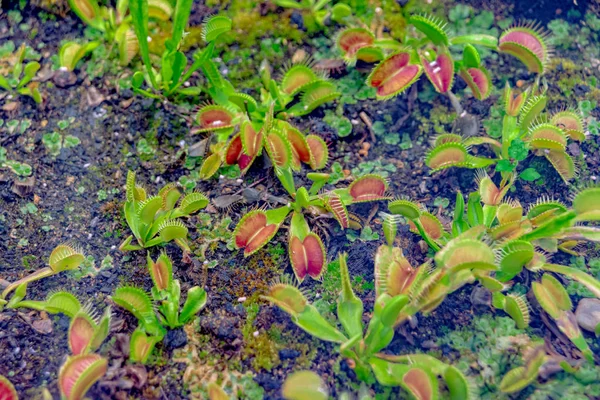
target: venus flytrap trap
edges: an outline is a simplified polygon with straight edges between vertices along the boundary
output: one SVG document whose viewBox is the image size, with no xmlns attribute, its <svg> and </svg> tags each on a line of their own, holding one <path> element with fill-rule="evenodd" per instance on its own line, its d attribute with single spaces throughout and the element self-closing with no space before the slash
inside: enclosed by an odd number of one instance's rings
<svg viewBox="0 0 600 400">
<path fill-rule="evenodd" d="M 149 197 L 144 189 L 135 183 L 135 172 L 129 171 L 127 176 L 126 193 L 126 200 L 124 206 L 124 212 L 127 223 L 133 234 L 126 238 L 119 247 L 123 251 L 138 250 L 164 244 L 173 241 L 185 251 L 190 251 L 187 241 L 188 228 L 179 220 L 197 212 L 208 205 L 208 199 L 203 193 L 193 192 L 183 196 L 174 184 L 166 184 L 157 195 Z M 135 237 L 137 244 L 131 242 Z"/>
<path fill-rule="evenodd" d="M 366 328 L 363 324 L 363 303 L 353 292 L 346 262 L 346 254 L 341 254 L 340 261 L 341 286 L 337 306 L 337 317 L 343 332 L 328 322 L 307 299 L 301 290 L 283 280 L 272 285 L 265 299 L 276 305 L 290 315 L 295 324 L 308 333 L 320 339 L 338 344 L 340 355 L 348 359 L 358 378 L 363 381 L 369 381 L 374 376 L 384 386 L 400 386 L 409 393 L 419 399 L 437 398 L 439 394 L 438 375 L 443 378 L 451 398 L 468 398 L 471 388 L 464 375 L 455 368 L 445 364 L 432 357 L 421 355 L 390 356 L 379 352 L 386 348 L 394 337 L 394 326 L 403 309 L 409 302 L 409 296 L 402 294 L 392 296 L 387 293 L 382 293 L 378 295 L 371 318 Z"/>
<path fill-rule="evenodd" d="M 22 300 L 26 294 L 27 282 L 19 285 L 7 306 L 9 308 L 29 308 L 54 314 L 63 313 L 71 319 L 68 332 L 68 344 L 71 354 L 60 368 L 58 385 L 62 398 L 72 400 L 83 400 L 89 388 L 107 372 L 108 360 L 92 352 L 97 351 L 109 334 L 111 322 L 111 308 L 107 307 L 101 317 L 93 310 L 90 305 L 82 306 L 79 300 L 71 293 L 60 291 L 49 294 L 45 301 Z M 9 399 L 12 397 L 4 397 L 0 386 L 0 398 Z"/>
<path fill-rule="evenodd" d="M 501 139 L 497 140 L 488 136 L 474 136 L 466 137 L 456 134 L 441 134 L 435 138 L 426 159 L 426 163 L 434 172 L 453 167 L 477 169 L 495 165 L 497 171 L 507 174 L 515 172 L 519 162 L 524 160 L 531 154 L 545 157 L 565 182 L 571 181 L 577 174 L 577 164 L 566 151 L 569 141 L 582 142 L 586 140 L 585 129 L 582 117 L 577 111 L 569 109 L 550 113 L 544 113 L 548 97 L 534 88 L 529 88 L 519 93 L 515 92 L 507 82 L 503 98 L 504 110 Z M 489 146 L 495 154 L 494 158 L 479 157 L 469 154 L 472 147 L 483 145 Z M 523 179 L 530 179 L 524 170 L 520 175 Z"/>
<path fill-rule="evenodd" d="M 130 354 L 133 361 L 145 363 L 152 352 L 155 345 L 163 339 L 167 329 L 175 329 L 189 322 L 206 304 L 207 298 L 206 291 L 197 285 L 188 290 L 186 300 L 180 309 L 181 291 L 179 280 L 173 278 L 173 265 L 166 253 L 162 253 L 155 262 L 151 259 L 149 253 L 147 257 L 147 267 L 154 283 L 150 295 L 141 289 L 130 286 L 122 286 L 116 289 L 112 299 L 117 305 L 127 310 L 138 319 L 139 325 L 132 335 L 130 345 Z"/>
<path fill-rule="evenodd" d="M 10 302 L 7 299 L 9 294 L 14 291 L 21 291 L 21 293 L 17 293 L 18 301 L 24 298 L 27 284 L 42 279 L 53 276 L 61 272 L 75 269 L 79 267 L 85 258 L 80 250 L 69 244 L 63 244 L 56 247 L 52 252 L 48 261 L 48 267 L 43 268 L 14 282 L 9 284 L 4 290 L 0 296 L 0 308 Z M 16 302 L 11 298 L 10 303 Z"/>
<path fill-rule="evenodd" d="M 348 212 L 347 205 L 388 199 L 387 192 L 388 185 L 384 179 L 376 175 L 366 175 L 352 182 L 347 188 L 335 189 L 318 194 L 329 178 L 328 174 L 308 173 L 308 178 L 314 182 L 309 190 L 303 187 L 296 189 L 291 171 L 277 169 L 277 175 L 294 200 L 284 206 L 267 211 L 259 210 L 249 211 L 238 223 L 234 232 L 235 244 L 238 249 L 244 249 L 244 256 L 249 256 L 265 246 L 275 235 L 291 212 L 288 245 L 288 252 L 295 276 L 300 283 L 308 276 L 314 279 L 319 279 L 326 264 L 326 250 L 320 237 L 311 230 L 305 214 L 320 215 L 332 215 L 342 229 L 353 228 L 360 228 L 356 218 Z"/>
<path fill-rule="evenodd" d="M 18 400 L 18 396 L 16 391 L 12 383 L 5 377 L 1 375 L 0 376 L 0 399 L 5 400 Z"/>
<path fill-rule="evenodd" d="M 499 39 L 493 36 L 481 34 L 471 34 L 454 37 L 443 20 L 427 15 L 412 15 L 407 22 L 423 36 L 414 35 L 409 29 L 400 42 L 390 38 L 380 38 L 367 28 L 348 28 L 341 31 L 336 39 L 337 47 L 349 65 L 353 65 L 359 60 L 369 63 L 378 63 L 367 79 L 367 85 L 377 89 L 377 97 L 382 100 L 391 98 L 405 91 L 417 81 L 423 72 L 438 93 L 450 93 L 454 82 L 454 77 L 457 73 L 466 83 L 475 98 L 482 100 L 488 97 L 493 87 L 490 74 L 482 64 L 480 55 L 475 46 L 481 46 L 510 54 L 520 59 L 527 67 L 529 71 L 540 75 L 544 73 L 552 51 L 545 41 L 546 35 L 538 26 L 532 23 L 512 27 L 503 32 Z M 450 51 L 462 47 L 462 59 L 454 60 Z"/>
</svg>

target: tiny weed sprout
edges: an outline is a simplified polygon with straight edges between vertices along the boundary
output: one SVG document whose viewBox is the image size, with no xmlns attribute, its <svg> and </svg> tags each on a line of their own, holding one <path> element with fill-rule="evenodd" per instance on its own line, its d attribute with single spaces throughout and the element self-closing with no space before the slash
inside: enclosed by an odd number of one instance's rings
<svg viewBox="0 0 600 400">
<path fill-rule="evenodd" d="M 379 352 L 387 347 L 394 337 L 394 327 L 403 310 L 410 302 L 409 296 L 405 294 L 391 295 L 387 293 L 378 293 L 370 321 L 365 329 L 363 325 L 363 302 L 354 294 L 350 281 L 345 254 L 341 254 L 339 258 L 340 263 L 341 285 L 337 306 L 337 318 L 344 332 L 329 323 L 307 299 L 305 295 L 300 289 L 284 280 L 274 283 L 264 298 L 277 306 L 290 315 L 295 324 L 308 333 L 322 340 L 333 342 L 339 344 L 339 351 L 342 357 L 352 360 L 350 364 L 360 380 L 369 381 L 374 376 L 381 385 L 388 386 L 400 386 L 409 393 L 417 398 L 438 398 L 440 390 L 437 377 L 442 377 L 451 398 L 468 398 L 472 393 L 471 386 L 464 375 L 456 368 L 427 355 L 417 354 L 395 356 Z M 299 390 L 296 383 L 309 378 L 312 388 L 318 382 L 311 376 L 297 376 L 283 387 L 292 393 L 291 399 L 307 397 L 292 397 Z"/>
<path fill-rule="evenodd" d="M 266 245 L 275 235 L 291 212 L 291 219 L 289 231 L 288 250 L 291 264 L 295 275 L 299 282 L 303 281 L 307 275 L 314 279 L 319 279 L 322 273 L 327 259 L 325 247 L 320 237 L 312 231 L 305 216 L 305 212 L 314 215 L 329 215 L 334 218 L 342 229 L 361 227 L 347 209 L 348 205 L 365 202 L 384 200 L 389 198 L 386 193 L 388 186 L 384 179 L 376 175 L 367 175 L 357 179 L 346 188 L 336 189 L 318 194 L 329 178 L 329 174 L 309 174 L 308 178 L 314 182 L 309 190 L 303 187 L 296 190 L 294 186 L 290 170 L 278 170 L 278 176 L 287 190 L 294 199 L 288 205 L 267 211 L 255 210 L 248 213 L 239 221 L 234 232 L 235 244 L 238 249 L 243 249 L 246 257 L 251 255 Z"/>
<path fill-rule="evenodd" d="M 124 206 L 124 212 L 127 223 L 133 234 L 125 239 L 120 246 L 121 251 L 137 250 L 167 243 L 173 241 L 186 252 L 190 251 L 187 241 L 188 228 L 181 221 L 181 218 L 190 216 L 208 205 L 208 198 L 200 192 L 194 192 L 183 196 L 174 184 L 167 184 L 154 196 L 148 197 L 145 190 L 140 186 L 136 185 L 134 172 L 129 171 L 127 176 L 126 193 L 126 200 Z M 132 243 L 134 236 L 138 244 Z M 176 206 L 179 200 L 179 206 Z"/>
<path fill-rule="evenodd" d="M 38 104 L 42 103 L 42 96 L 38 89 L 39 83 L 32 80 L 40 68 L 40 64 L 36 61 L 30 61 L 24 65 L 26 54 L 26 45 L 22 44 L 18 50 L 9 57 L 8 62 L 10 65 L 8 69 L 2 69 L 0 76 L 0 99 L 4 98 L 11 99 L 16 95 L 27 96 L 31 98 Z"/>
<path fill-rule="evenodd" d="M 12 172 L 20 179 L 24 179 L 32 174 L 32 168 L 29 164 L 23 163 L 13 160 L 8 159 L 7 155 L 7 151 L 5 147 L 0 147 L 0 169 L 8 168 Z"/>
<path fill-rule="evenodd" d="M 434 172 L 453 167 L 477 169 L 496 164 L 496 170 L 505 174 L 515 172 L 519 162 L 525 160 L 530 153 L 545 157 L 561 177 L 567 183 L 575 178 L 577 173 L 577 164 L 566 151 L 569 141 L 582 142 L 586 140 L 585 129 L 582 116 L 574 110 L 569 109 L 549 114 L 544 112 L 548 98 L 545 93 L 534 94 L 537 90 L 530 88 L 518 94 L 507 83 L 503 98 L 505 116 L 502 125 L 502 133 L 500 141 L 488 136 L 474 136 L 464 137 L 455 133 L 438 135 L 433 141 L 433 145 L 426 158 L 426 165 Z M 484 145 L 489 146 L 495 154 L 494 158 L 479 157 L 470 154 L 470 148 Z M 536 172 L 532 175 L 525 170 L 519 176 L 530 181 L 532 177 L 539 176 Z"/>
<path fill-rule="evenodd" d="M 0 307 L 4 306 L 7 302 L 7 298 L 9 294 L 19 288 L 22 288 L 22 295 L 17 294 L 20 298 L 16 301 L 20 301 L 24 296 L 27 284 L 45 278 L 53 276 L 61 272 L 76 269 L 82 264 L 85 258 L 81 251 L 72 245 L 68 244 L 61 244 L 54 249 L 51 254 L 48 261 L 48 267 L 43 268 L 10 284 L 5 288 L 0 297 Z"/>
<path fill-rule="evenodd" d="M 163 339 L 167 329 L 174 329 L 188 323 L 206 305 L 207 297 L 205 290 L 199 286 L 195 286 L 189 289 L 184 305 L 180 309 L 181 291 L 179 280 L 173 278 L 173 265 L 166 253 L 162 253 L 155 262 L 147 255 L 147 267 L 153 282 L 152 290 L 150 295 L 141 289 L 131 286 L 122 286 L 116 289 L 112 299 L 114 303 L 130 312 L 138 319 L 139 325 L 131 337 L 130 346 L 130 356 L 133 361 L 145 363 L 152 352 L 155 345 Z"/>
<path fill-rule="evenodd" d="M 465 81 L 475 99 L 483 100 L 490 95 L 492 88 L 491 76 L 483 64 L 475 45 L 498 50 L 519 58 L 532 73 L 543 74 L 550 57 L 551 51 L 545 41 L 545 34 L 536 25 L 530 24 L 515 26 L 502 33 L 499 39 L 493 36 L 482 34 L 471 34 L 460 36 L 452 36 L 446 23 L 440 19 L 427 15 L 413 15 L 407 21 L 418 33 L 408 30 L 405 39 L 400 42 L 390 38 L 381 38 L 365 27 L 353 27 L 344 29 L 339 33 L 336 41 L 337 47 L 349 65 L 354 65 L 357 60 L 368 63 L 378 63 L 367 79 L 367 84 L 377 90 L 377 98 L 383 100 L 391 98 L 405 91 L 417 81 L 423 72 L 438 93 L 450 93 L 456 73 Z M 462 48 L 462 59 L 454 60 L 452 54 L 458 48 Z"/>
<path fill-rule="evenodd" d="M 132 22 L 139 45 L 139 50 L 146 69 L 145 73 L 138 70 L 133 76 L 132 85 L 134 92 L 155 99 L 170 98 L 178 95 L 185 96 L 195 96 L 200 94 L 202 89 L 198 87 L 181 88 L 183 84 L 197 71 L 201 69 L 210 80 L 210 74 L 217 68 L 211 59 L 215 48 L 215 40 L 222 34 L 230 30 L 232 23 L 228 18 L 221 16 L 214 16 L 207 19 L 203 26 L 202 36 L 206 44 L 205 48 L 196 52 L 193 56 L 194 62 L 187 68 L 188 61 L 184 53 L 179 50 L 189 18 L 193 2 L 188 0 L 178 0 L 175 8 L 171 35 L 165 42 L 165 49 L 162 55 L 158 74 L 154 68 L 150 56 L 150 51 L 148 43 L 149 33 L 148 21 L 151 15 L 150 0 L 131 0 L 129 5 Z M 150 89 L 141 89 L 145 80 Z"/>
</svg>

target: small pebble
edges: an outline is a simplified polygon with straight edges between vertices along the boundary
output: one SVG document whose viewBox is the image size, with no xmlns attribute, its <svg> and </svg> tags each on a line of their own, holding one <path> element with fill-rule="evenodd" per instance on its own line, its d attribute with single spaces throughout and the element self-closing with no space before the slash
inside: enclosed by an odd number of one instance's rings
<svg viewBox="0 0 600 400">
<path fill-rule="evenodd" d="M 242 303 L 246 301 L 248 299 L 245 296 L 244 297 L 240 297 L 236 300 L 240 303 Z"/>
</svg>

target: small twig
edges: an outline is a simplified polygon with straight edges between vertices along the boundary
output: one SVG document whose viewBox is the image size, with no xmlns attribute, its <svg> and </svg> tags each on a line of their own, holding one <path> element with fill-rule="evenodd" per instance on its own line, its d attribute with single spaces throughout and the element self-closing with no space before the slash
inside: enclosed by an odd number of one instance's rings
<svg viewBox="0 0 600 400">
<path fill-rule="evenodd" d="M 368 115 L 363 111 L 362 110 L 359 114 L 360 117 L 367 126 L 370 133 L 371 139 L 373 143 L 376 143 L 376 139 L 374 131 L 372 122 Z"/>
</svg>

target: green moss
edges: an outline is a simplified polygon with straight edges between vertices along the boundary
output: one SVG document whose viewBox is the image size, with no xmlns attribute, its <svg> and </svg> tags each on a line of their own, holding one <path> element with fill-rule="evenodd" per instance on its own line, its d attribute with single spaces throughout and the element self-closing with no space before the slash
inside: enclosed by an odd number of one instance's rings
<svg viewBox="0 0 600 400">
<path fill-rule="evenodd" d="M 518 329 L 512 319 L 507 317 L 494 317 L 490 315 L 476 316 L 470 325 L 459 330 L 453 331 L 438 339 L 438 344 L 449 346 L 460 354 L 455 366 L 472 378 L 479 388 L 481 399 L 509 398 L 500 392 L 498 386 L 504 374 L 509 370 L 523 364 L 522 351 L 531 346 L 540 339 L 533 335 L 528 335 L 526 331 Z"/>
</svg>

